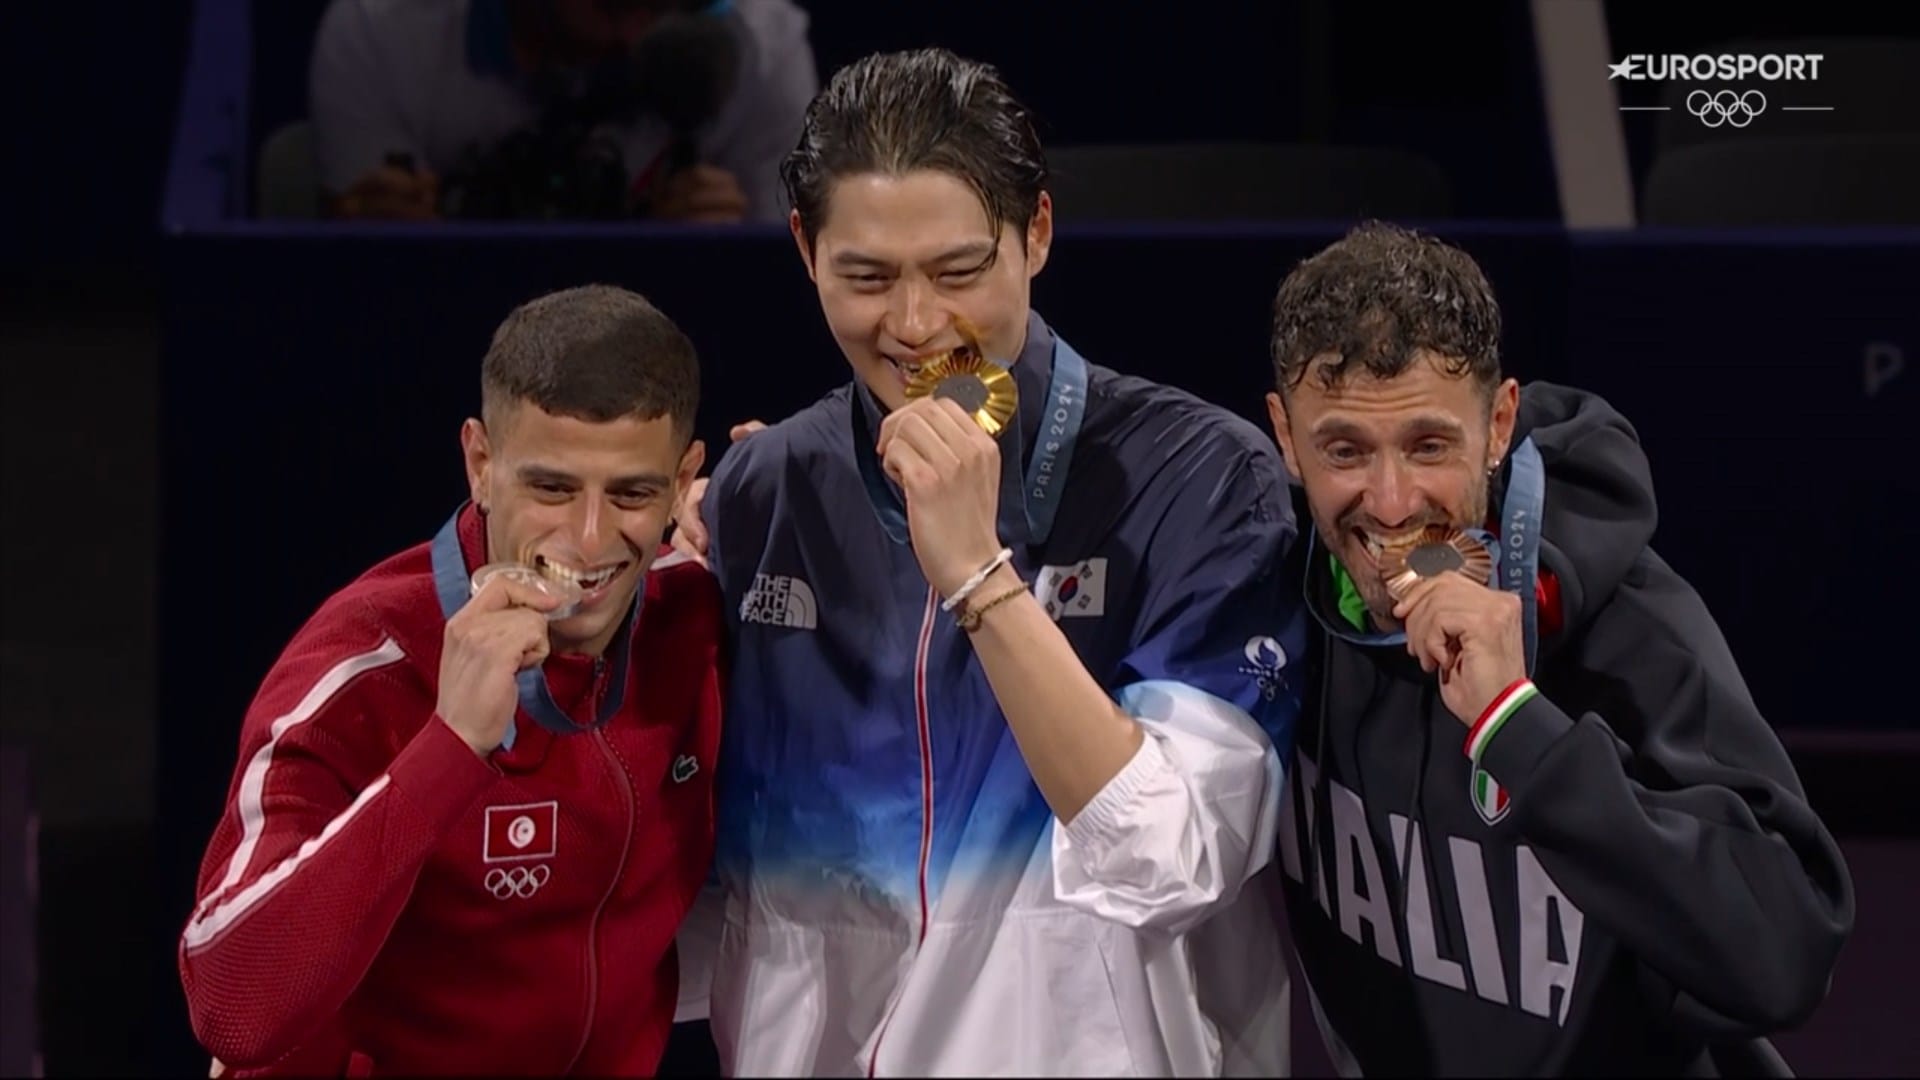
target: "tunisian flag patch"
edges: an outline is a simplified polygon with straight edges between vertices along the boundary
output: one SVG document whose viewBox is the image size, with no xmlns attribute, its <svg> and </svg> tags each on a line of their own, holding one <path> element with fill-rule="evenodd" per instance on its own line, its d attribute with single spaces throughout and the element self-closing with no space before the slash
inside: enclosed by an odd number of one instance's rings
<svg viewBox="0 0 1920 1080">
<path fill-rule="evenodd" d="M 550 858 L 556 854 L 558 801 L 547 801 L 539 803 L 486 807 L 483 861 L 488 863 Z"/>
</svg>

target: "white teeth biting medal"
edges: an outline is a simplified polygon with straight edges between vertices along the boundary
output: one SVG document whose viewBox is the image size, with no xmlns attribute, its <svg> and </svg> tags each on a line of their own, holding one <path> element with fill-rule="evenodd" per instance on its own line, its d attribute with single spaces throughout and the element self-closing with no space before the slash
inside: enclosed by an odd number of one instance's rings
<svg viewBox="0 0 1920 1080">
<path fill-rule="evenodd" d="M 559 599 L 560 605 L 544 614 L 549 621 L 565 619 L 576 613 L 585 594 L 581 584 L 555 564 L 536 556 L 533 565 L 516 562 L 491 563 L 481 567 L 473 573 L 470 586 L 471 595 L 477 595 L 489 580 L 498 575 L 504 575 L 510 580 Z"/>
<path fill-rule="evenodd" d="M 1464 532 L 1447 525 L 1429 525 L 1405 542 L 1382 548 L 1378 561 L 1381 577 L 1390 594 L 1397 600 L 1404 599 L 1418 582 L 1449 572 L 1458 572 L 1481 584 L 1488 584 L 1492 574 L 1492 560 L 1484 545 Z"/>
<path fill-rule="evenodd" d="M 909 401 L 930 397 L 953 399 L 989 436 L 997 436 L 1011 420 L 1018 404 L 1016 385 L 1008 368 L 986 359 L 977 330 L 964 320 L 956 320 L 956 326 L 964 341 L 963 345 L 949 352 L 927 359 L 909 374 L 905 395 Z"/>
</svg>

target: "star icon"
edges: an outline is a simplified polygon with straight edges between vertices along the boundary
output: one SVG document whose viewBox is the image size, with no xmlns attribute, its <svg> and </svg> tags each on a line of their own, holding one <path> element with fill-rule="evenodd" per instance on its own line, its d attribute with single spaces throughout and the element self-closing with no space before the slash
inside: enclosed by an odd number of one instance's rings
<svg viewBox="0 0 1920 1080">
<path fill-rule="evenodd" d="M 1630 56 L 1617 64 L 1609 64 L 1609 80 L 1620 78 L 1631 78 L 1635 75 L 1633 70 L 1636 64 L 1637 57 Z"/>
</svg>

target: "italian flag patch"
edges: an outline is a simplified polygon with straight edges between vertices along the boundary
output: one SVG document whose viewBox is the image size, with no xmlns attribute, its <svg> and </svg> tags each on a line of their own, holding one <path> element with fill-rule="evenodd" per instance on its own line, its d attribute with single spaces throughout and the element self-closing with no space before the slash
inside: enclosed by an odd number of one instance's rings
<svg viewBox="0 0 1920 1080">
<path fill-rule="evenodd" d="M 1486 748 L 1511 716 L 1525 703 L 1539 694 L 1531 680 L 1523 679 L 1516 682 L 1491 703 L 1469 732 L 1464 749 L 1473 766 L 1470 776 L 1470 795 L 1480 817 L 1490 826 L 1504 818 L 1511 808 L 1508 794 L 1479 763 Z"/>
<path fill-rule="evenodd" d="M 1487 825 L 1493 825 L 1503 819 L 1511 809 L 1507 791 L 1499 785 L 1484 768 L 1474 766 L 1471 776 L 1471 790 L 1472 800 L 1479 815 Z"/>
</svg>

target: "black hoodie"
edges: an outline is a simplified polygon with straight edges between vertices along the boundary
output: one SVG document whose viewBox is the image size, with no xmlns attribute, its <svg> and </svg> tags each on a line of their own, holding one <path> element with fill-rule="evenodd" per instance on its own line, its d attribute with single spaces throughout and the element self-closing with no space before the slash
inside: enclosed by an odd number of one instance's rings
<svg viewBox="0 0 1920 1080">
<path fill-rule="evenodd" d="M 1753 703 L 1719 629 L 1694 590 L 1649 548 L 1656 517 L 1649 466 L 1631 426 L 1597 396 L 1538 382 L 1523 389 L 1515 443 L 1530 435 L 1546 468 L 1539 565 L 1559 586 L 1559 628 L 1541 637 L 1532 677 L 1540 693 L 1513 712 L 1482 749 L 1480 779 L 1464 749 L 1468 728 L 1444 706 L 1436 684 L 1398 644 L 1369 644 L 1340 611 L 1330 557 L 1317 542 L 1300 545 L 1295 564 L 1322 632 L 1280 838 L 1289 924 L 1320 1024 L 1336 1063 L 1369 1075 L 1713 1074 L 1728 1049 L 1768 1052 L 1748 1040 L 1802 1022 L 1821 999 L 1854 915 L 1851 883 L 1836 844 L 1810 808 L 1786 753 Z M 1498 510 L 1513 479 L 1511 463 L 1496 480 L 1489 502 Z"/>
</svg>

